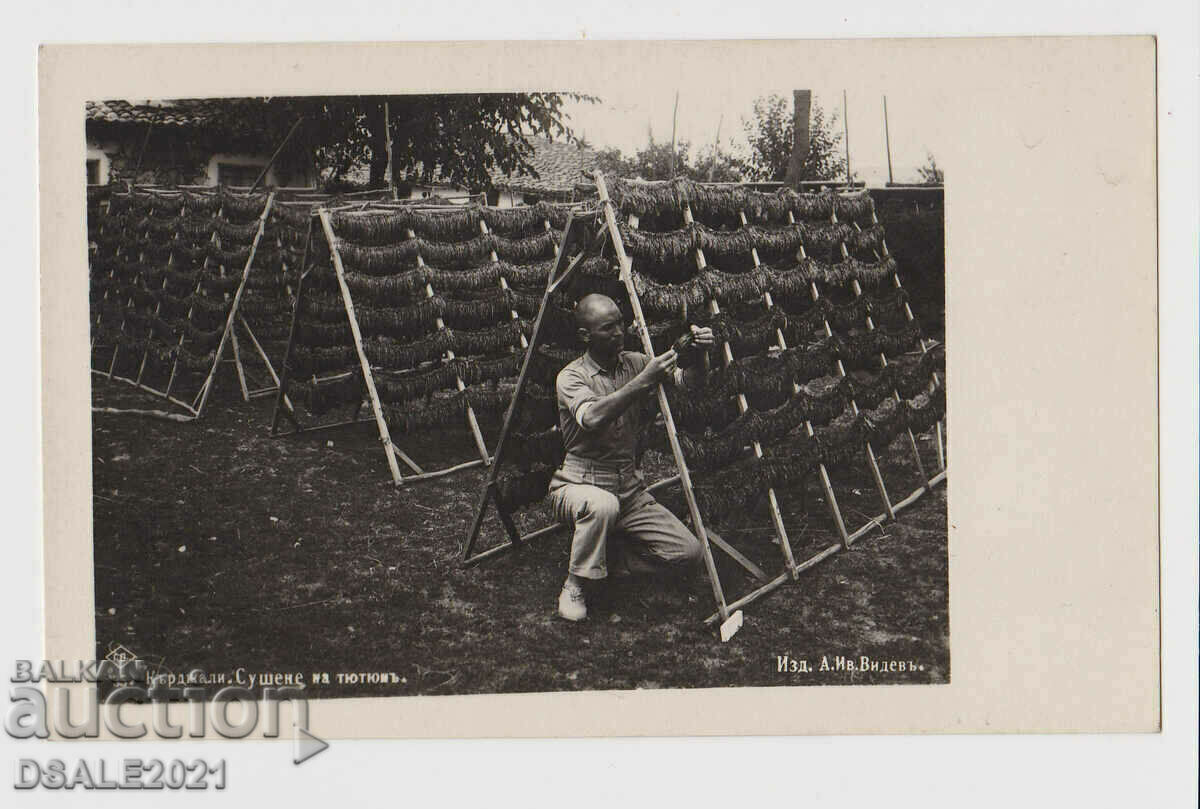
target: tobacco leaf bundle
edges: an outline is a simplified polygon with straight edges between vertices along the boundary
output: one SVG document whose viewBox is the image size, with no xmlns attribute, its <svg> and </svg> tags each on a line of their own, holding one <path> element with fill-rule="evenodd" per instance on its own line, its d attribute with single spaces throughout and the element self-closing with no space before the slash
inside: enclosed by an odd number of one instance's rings
<svg viewBox="0 0 1200 809">
<path fill-rule="evenodd" d="M 320 416 L 342 405 L 361 403 L 367 394 L 361 373 L 352 373 L 336 379 L 318 382 L 305 380 L 296 380 L 290 383 L 288 391 L 297 397 L 311 414 Z"/>
<path fill-rule="evenodd" d="M 208 256 L 218 264 L 230 268 L 241 270 L 250 258 L 251 252 L 251 245 L 247 245 L 225 249 L 213 242 L 208 245 Z"/>
<path fill-rule="evenodd" d="M 224 215 L 230 218 L 237 218 L 256 217 L 260 215 L 265 207 L 267 197 L 266 193 L 248 194 L 244 195 L 231 192 L 222 188 L 219 193 L 220 199 L 220 207 Z"/>
<path fill-rule="evenodd" d="M 565 456 L 565 449 L 561 433 L 557 425 L 544 430 L 524 433 L 514 432 L 505 445 L 504 463 L 512 463 L 518 470 L 529 471 L 540 467 L 553 469 L 561 465 Z"/>
<path fill-rule="evenodd" d="M 380 304 L 405 304 L 410 302 L 413 294 L 423 289 L 433 278 L 435 272 L 431 268 L 422 266 L 391 275 L 376 276 L 355 272 L 346 272 L 345 279 L 354 299 Z M 445 288 L 446 284 L 439 284 L 437 288 Z"/>
<path fill-rule="evenodd" d="M 540 201 L 531 206 L 520 206 L 512 208 L 482 207 L 479 212 L 490 230 L 498 234 L 507 236 L 524 235 L 544 229 L 546 221 L 555 229 L 561 231 L 565 226 L 569 213 L 567 207 L 550 204 L 544 201 Z"/>
<path fill-rule="evenodd" d="M 327 371 L 342 370 L 358 363 L 357 354 L 353 347 L 314 348 L 302 345 L 294 345 L 287 363 L 290 369 L 296 376 L 306 376 Z"/>
<path fill-rule="evenodd" d="M 496 324 L 512 319 L 513 309 L 508 296 L 503 294 L 498 297 L 474 300 L 443 300 L 442 315 L 446 324 L 453 329 L 474 329 Z M 497 289 L 496 291 L 502 293 L 506 291 Z"/>
<path fill-rule="evenodd" d="M 907 351 L 920 339 L 920 329 L 918 321 L 914 320 L 895 330 L 882 328 L 850 336 L 835 335 L 832 341 L 835 353 L 846 364 L 856 367 L 878 365 L 879 354 L 889 355 Z"/>
<path fill-rule="evenodd" d="M 918 433 L 928 430 L 945 417 L 946 413 L 946 406 L 945 389 L 940 386 L 930 393 L 920 395 L 905 403 L 907 411 L 906 421 L 909 428 Z"/>
<path fill-rule="evenodd" d="M 375 382 L 378 394 L 383 402 L 394 404 L 406 402 L 428 396 L 436 391 L 452 389 L 459 370 L 454 363 L 447 363 L 430 369 L 417 371 L 405 374 L 388 375 L 375 373 Z"/>
<path fill-rule="evenodd" d="M 366 307 L 356 308 L 356 319 L 364 336 L 383 335 L 403 339 L 412 339 L 429 333 L 437 328 L 437 321 L 444 313 L 447 301 L 438 296 L 433 296 L 403 307 L 383 308 Z"/>
<path fill-rule="evenodd" d="M 496 500 L 498 508 L 508 515 L 530 505 L 540 502 L 547 496 L 554 469 L 542 468 L 533 471 L 515 474 L 501 473 L 497 480 Z"/>
<path fill-rule="evenodd" d="M 396 370 L 413 367 L 423 362 L 441 358 L 447 350 L 453 350 L 452 333 L 447 329 L 443 329 L 417 340 L 406 342 L 379 336 L 364 340 L 363 347 L 370 364 Z"/>
<path fill-rule="evenodd" d="M 307 204 L 301 205 L 278 202 L 272 208 L 269 217 L 269 221 L 281 223 L 283 228 L 300 233 L 302 238 L 313 216 L 313 206 Z"/>
<path fill-rule="evenodd" d="M 290 312 L 292 308 L 292 301 L 282 295 L 270 296 L 260 295 L 248 291 L 243 297 L 238 310 L 248 315 L 253 315 L 266 317 Z"/>
<path fill-rule="evenodd" d="M 326 322 L 343 322 L 348 318 L 344 302 L 339 295 L 322 295 L 314 293 L 308 293 L 301 296 L 300 313 L 304 316 Z"/>
<path fill-rule="evenodd" d="M 183 195 L 186 210 L 197 212 L 211 213 L 217 211 L 221 206 L 221 198 L 217 193 L 211 192 L 201 192 L 185 191 Z"/>
<path fill-rule="evenodd" d="M 202 287 L 210 294 L 218 294 L 231 293 L 236 290 L 241 283 L 242 277 L 241 273 L 233 274 L 222 276 L 215 274 L 207 273 L 203 273 L 201 279 Z"/>
<path fill-rule="evenodd" d="M 559 373 L 565 366 L 580 355 L 578 351 L 567 349 L 557 349 L 544 345 L 538 345 L 534 351 L 531 358 L 528 374 L 530 379 L 540 384 L 553 388 Z"/>
<path fill-rule="evenodd" d="M 351 346 L 353 342 L 352 333 L 348 321 L 340 323 L 317 323 L 301 320 L 297 320 L 295 336 L 298 346 L 321 347 Z"/>
<path fill-rule="evenodd" d="M 252 241 L 258 231 L 259 224 L 257 220 L 242 224 L 237 224 L 220 217 L 213 217 L 212 226 L 222 239 L 239 242 L 247 242 Z"/>
</svg>

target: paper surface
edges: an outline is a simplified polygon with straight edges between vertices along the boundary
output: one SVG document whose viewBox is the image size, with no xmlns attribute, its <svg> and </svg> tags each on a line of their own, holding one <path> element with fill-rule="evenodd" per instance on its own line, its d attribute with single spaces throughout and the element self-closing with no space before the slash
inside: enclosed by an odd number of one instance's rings
<svg viewBox="0 0 1200 809">
<path fill-rule="evenodd" d="M 41 53 L 40 139 L 46 658 L 85 659 L 93 657 L 87 278 L 82 171 L 84 101 L 90 99 L 569 88 L 585 90 L 636 82 L 645 71 L 710 74 L 719 89 L 739 64 L 794 77 L 799 87 L 891 80 L 936 94 L 946 176 L 947 365 L 952 456 L 949 487 L 951 683 L 937 686 L 828 686 L 327 700 L 314 705 L 312 728 L 324 738 L 829 733 L 1153 731 L 1159 727 L 1155 109 L 1155 52 L 1151 37 L 680 43 L 507 43 L 299 46 L 44 47 Z"/>
</svg>

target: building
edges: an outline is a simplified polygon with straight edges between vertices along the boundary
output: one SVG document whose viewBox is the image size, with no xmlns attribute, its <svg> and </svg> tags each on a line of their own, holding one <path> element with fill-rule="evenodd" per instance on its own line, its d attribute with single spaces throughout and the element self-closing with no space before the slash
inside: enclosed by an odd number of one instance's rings
<svg viewBox="0 0 1200 809">
<path fill-rule="evenodd" d="M 87 184 L 96 186 L 118 181 L 160 185 L 251 186 L 267 164 L 278 143 L 269 142 L 261 133 L 229 125 L 225 116 L 226 106 L 220 99 L 203 100 L 114 100 L 85 102 L 85 120 Z M 272 166 L 261 184 L 270 186 L 315 187 L 316 175 L 311 156 L 296 144 L 288 144 Z"/>
<path fill-rule="evenodd" d="M 507 207 L 523 204 L 531 204 L 540 200 L 555 202 L 573 201 L 576 197 L 576 185 L 592 182 L 584 173 L 593 173 L 598 166 L 598 154 L 589 147 L 571 143 L 559 142 L 536 136 L 529 139 L 535 150 L 529 160 L 537 175 L 523 173 L 511 176 L 495 169 L 491 175 L 493 190 L 488 199 L 490 204 Z"/>
</svg>

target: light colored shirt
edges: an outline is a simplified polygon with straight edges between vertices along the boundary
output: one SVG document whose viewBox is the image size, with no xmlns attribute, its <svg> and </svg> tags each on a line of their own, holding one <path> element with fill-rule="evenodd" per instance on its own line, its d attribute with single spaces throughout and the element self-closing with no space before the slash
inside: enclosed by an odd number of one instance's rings
<svg viewBox="0 0 1200 809">
<path fill-rule="evenodd" d="M 560 427 L 568 459 L 590 460 L 623 468 L 635 465 L 636 443 L 640 425 L 641 409 L 635 401 L 618 418 L 598 428 L 586 429 L 582 428 L 582 415 L 591 404 L 621 388 L 646 367 L 650 357 L 641 353 L 622 351 L 612 372 L 602 368 L 586 353 L 563 368 L 556 380 L 557 403 Z"/>
</svg>

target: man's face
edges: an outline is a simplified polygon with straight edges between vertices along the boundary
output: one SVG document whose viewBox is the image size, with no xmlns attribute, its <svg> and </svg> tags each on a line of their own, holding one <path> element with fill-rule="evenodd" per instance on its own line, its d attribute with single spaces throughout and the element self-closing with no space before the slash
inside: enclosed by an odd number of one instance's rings
<svg viewBox="0 0 1200 809">
<path fill-rule="evenodd" d="M 581 336 L 591 352 L 598 358 L 609 360 L 616 358 L 623 346 L 625 336 L 623 318 L 617 306 L 610 301 L 605 305 L 597 308 L 588 319 L 586 329 L 580 328 Z"/>
</svg>

